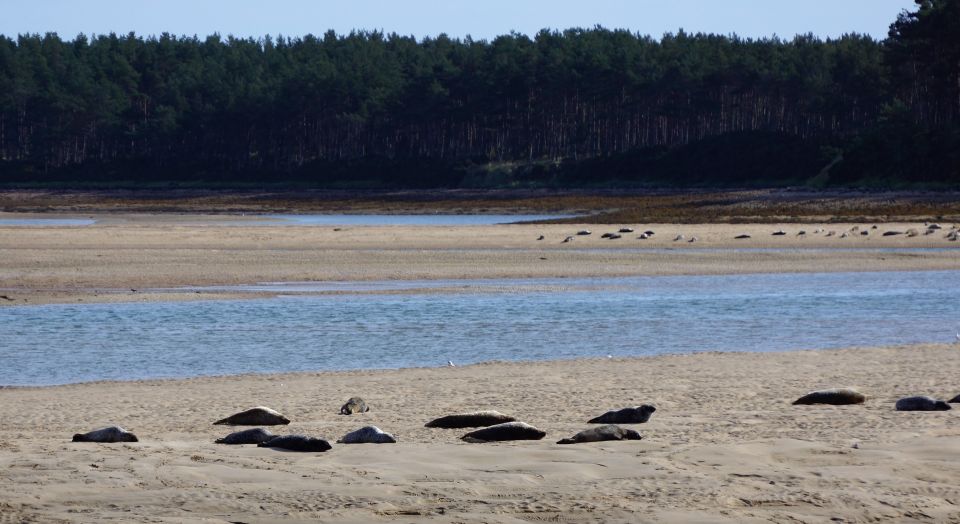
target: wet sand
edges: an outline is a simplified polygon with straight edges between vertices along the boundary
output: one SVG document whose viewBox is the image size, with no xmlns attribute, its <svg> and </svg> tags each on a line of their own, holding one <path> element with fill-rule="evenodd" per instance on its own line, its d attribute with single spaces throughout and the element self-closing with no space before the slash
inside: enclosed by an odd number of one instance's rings
<svg viewBox="0 0 960 524">
<path fill-rule="evenodd" d="M 956 344 L 759 354 L 739 353 L 525 363 L 489 363 L 475 366 L 79 384 L 53 387 L 0 389 L 0 522 L 263 522 L 324 521 L 353 522 L 865 522 L 954 522 L 960 519 L 960 412 L 896 412 L 892 406 L 899 397 L 923 393 L 947 399 L 959 393 Z M 223 446 L 212 442 L 232 430 L 210 422 L 254 405 L 269 405 L 293 419 L 291 426 L 274 428 L 274 433 L 305 433 L 334 441 L 347 432 L 371 423 L 398 436 L 396 445 L 336 445 L 328 453 L 293 453 L 248 446 Z M 437 416 L 472 409 L 496 409 L 548 431 L 543 441 L 469 445 L 459 439 L 467 430 L 428 429 L 422 424 Z M 645 402 L 659 408 L 648 423 L 636 425 L 644 440 L 560 446 L 553 442 L 587 428 L 586 420 L 606 410 Z M 792 406 L 789 402 L 813 389 L 854 385 L 869 397 L 860 406 Z M 118 423 L 140 436 L 139 444 L 70 443 L 71 434 Z M 373 409 L 363 415 L 339 416 L 339 406 L 354 394 L 364 397 Z"/>
<path fill-rule="evenodd" d="M 471 226 L 369 226 L 347 227 L 255 225 L 257 217 L 228 217 L 217 215 L 96 215 L 96 225 L 73 227 L 26 227 L 0 226 L 0 297 L 0 306 L 61 302 L 180 300 L 256 296 L 248 293 L 210 293 L 181 288 L 279 282 L 564 277 L 715 274 L 783 272 L 927 270 L 960 269 L 960 243 L 944 239 L 951 224 L 931 235 L 884 237 L 883 231 L 924 231 L 924 223 L 885 223 L 872 230 L 869 224 L 628 224 L 609 226 L 567 224 Z M 601 233 L 617 231 L 623 225 L 636 229 L 616 240 L 600 239 Z M 938 248 L 925 251 L 883 251 L 887 248 Z M 638 235 L 647 229 L 657 232 L 650 239 L 640 240 Z M 868 237 L 849 230 L 855 227 L 870 231 Z M 592 236 L 576 236 L 580 229 L 591 229 Z M 788 235 L 770 236 L 782 228 Z M 752 239 L 734 239 L 748 233 Z"/>
</svg>

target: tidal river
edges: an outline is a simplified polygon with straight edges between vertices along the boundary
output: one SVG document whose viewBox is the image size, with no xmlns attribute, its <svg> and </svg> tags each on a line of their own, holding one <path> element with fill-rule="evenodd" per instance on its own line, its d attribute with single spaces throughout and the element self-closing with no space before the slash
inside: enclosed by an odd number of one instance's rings
<svg viewBox="0 0 960 524">
<path fill-rule="evenodd" d="M 706 351 L 775 351 L 953 341 L 960 323 L 960 302 L 956 289 L 959 271 L 845 273 L 457 281 L 263 285 L 252 288 L 274 290 L 281 296 L 267 299 L 123 304 L 49 305 L 0 308 L 0 385 L 45 385 L 109 379 L 119 380 L 225 374 L 433 366 L 495 360 L 527 360 L 635 356 Z M 322 290 L 329 294 L 283 295 Z"/>
</svg>

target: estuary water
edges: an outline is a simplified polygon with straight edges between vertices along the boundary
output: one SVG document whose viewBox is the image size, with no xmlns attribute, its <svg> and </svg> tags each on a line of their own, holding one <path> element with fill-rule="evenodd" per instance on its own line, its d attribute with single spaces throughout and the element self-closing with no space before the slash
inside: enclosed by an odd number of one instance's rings
<svg viewBox="0 0 960 524">
<path fill-rule="evenodd" d="M 341 214 L 319 215 L 277 215 L 264 215 L 268 225 L 302 225 L 337 226 L 459 226 L 504 224 L 566 218 L 571 218 L 575 215 L 555 215 L 533 214 L 524 215 L 496 214 L 411 214 L 407 215 L 385 214 Z"/>
<path fill-rule="evenodd" d="M 724 351 L 756 352 L 953 341 L 960 322 L 960 305 L 956 287 L 960 271 L 792 274 L 459 281 L 442 281 L 437 287 L 462 287 L 460 292 L 412 291 L 397 293 L 397 283 L 342 283 L 326 288 L 304 284 L 263 284 L 275 293 L 326 290 L 337 294 L 280 296 L 269 299 L 156 303 L 24 306 L 0 308 L 0 385 L 45 385 L 109 379 L 132 379 L 246 373 L 435 366 L 493 360 L 530 360 Z"/>
</svg>

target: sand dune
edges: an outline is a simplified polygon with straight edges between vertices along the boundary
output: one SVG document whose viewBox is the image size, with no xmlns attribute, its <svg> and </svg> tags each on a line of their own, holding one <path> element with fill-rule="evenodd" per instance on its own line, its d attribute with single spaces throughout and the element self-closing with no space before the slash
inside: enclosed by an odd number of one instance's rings
<svg viewBox="0 0 960 524">
<path fill-rule="evenodd" d="M 273 522 L 310 520 L 356 522 L 765 522 L 960 521 L 960 412 L 894 412 L 895 399 L 917 393 L 949 398 L 959 392 L 956 344 L 759 354 L 741 353 L 527 363 L 493 363 L 461 367 L 81 384 L 55 387 L 0 389 L 0 521 Z M 263 404 L 280 410 L 294 421 L 274 432 L 302 432 L 331 440 L 363 425 L 374 424 L 399 437 L 396 445 L 337 445 L 325 454 L 298 454 L 248 446 L 237 447 L 212 444 L 231 429 L 210 423 L 241 409 Z M 543 441 L 479 445 L 458 440 L 465 431 L 424 428 L 425 421 L 453 411 L 494 408 L 548 431 Z M 586 420 L 608 409 L 648 402 L 659 408 L 648 423 L 636 426 L 645 440 L 560 446 L 553 443 L 587 427 Z M 790 406 L 790 402 L 811 389 L 853 385 L 869 396 L 861 406 Z M 139 435 L 140 443 L 103 445 L 69 442 L 71 434 L 114 422 Z M 362 415 L 339 416 L 339 406 L 353 394 L 365 397 L 373 411 Z"/>
</svg>

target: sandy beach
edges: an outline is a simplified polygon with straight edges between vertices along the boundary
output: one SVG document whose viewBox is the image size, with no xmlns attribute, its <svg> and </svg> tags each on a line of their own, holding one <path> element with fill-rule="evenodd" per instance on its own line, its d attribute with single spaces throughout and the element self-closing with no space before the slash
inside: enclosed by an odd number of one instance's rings
<svg viewBox="0 0 960 524">
<path fill-rule="evenodd" d="M 473 366 L 94 383 L 38 388 L 0 388 L 0 522 L 246 522 L 323 521 L 354 522 L 765 522 L 960 521 L 960 431 L 955 412 L 901 413 L 892 408 L 897 398 L 921 393 L 949 399 L 958 393 L 955 344 L 778 353 L 712 353 L 644 358 L 478 364 Z M 108 214 L 89 227 L 0 227 L 0 305 L 243 298 L 264 294 L 195 288 L 264 282 L 410 280 L 960 269 L 957 244 L 944 238 L 952 223 L 934 234 L 883 236 L 884 231 L 923 230 L 923 222 L 799 224 L 677 224 L 317 227 L 262 225 L 255 216 Z M 273 406 L 294 421 L 275 432 L 308 434 L 332 440 L 370 423 L 398 436 L 398 445 L 337 445 L 325 454 L 302 454 L 212 443 L 231 429 L 210 422 L 255 405 Z M 478 409 L 496 409 L 547 431 L 543 441 L 478 445 L 459 440 L 466 431 L 423 428 L 435 416 Z M 587 428 L 586 420 L 607 410 L 643 403 L 658 407 L 650 422 L 636 426 L 644 440 L 560 446 L 554 442 Z M 812 389 L 855 386 L 869 397 L 863 406 L 791 406 L 790 402 Z M 140 436 L 140 443 L 106 445 L 71 443 L 70 436 L 110 424 L 120 424 Z M 339 416 L 340 404 L 358 394 L 373 406 L 370 414 Z M 626 225 L 636 230 L 615 241 L 600 236 Z M 649 228 L 657 233 L 645 241 L 636 237 Z M 459 292 L 440 286 L 429 292 Z"/>
<path fill-rule="evenodd" d="M 34 227 L 0 226 L 0 296 L 0 306 L 60 302 L 180 300 L 252 296 L 248 294 L 178 288 L 251 284 L 259 282 L 346 281 L 716 274 L 786 272 L 924 270 L 960 269 L 959 244 L 945 239 L 950 222 L 934 234 L 882 236 L 887 231 L 925 230 L 923 223 L 883 223 L 873 230 L 870 223 L 796 224 L 640 224 L 604 225 L 550 224 L 471 226 L 365 226 L 343 227 L 255 225 L 257 218 L 213 215 L 108 215 L 89 215 L 99 220 L 95 225 L 75 227 Z M 600 238 L 603 233 L 617 231 L 625 225 L 636 230 L 616 240 Z M 887 251 L 883 248 L 942 248 L 924 251 Z M 637 237 L 647 229 L 656 233 L 644 241 Z M 576 236 L 581 229 L 592 230 L 592 236 Z M 35 215 L 0 214 L 0 218 Z M 735 239 L 742 234 L 752 235 L 750 239 Z M 780 229 L 787 235 L 770 235 Z M 574 241 L 562 243 L 570 235 Z"/>
<path fill-rule="evenodd" d="M 958 393 L 955 344 L 902 347 L 758 354 L 740 353 L 527 363 L 493 363 L 462 367 L 81 384 L 57 387 L 0 389 L 0 519 L 4 522 L 276 522 L 299 521 L 384 522 L 866 522 L 956 522 L 960 517 L 960 431 L 956 412 L 896 412 L 892 406 L 897 398 L 920 393 L 947 399 Z M 212 442 L 232 430 L 210 422 L 253 405 L 269 405 L 294 420 L 274 432 L 304 433 L 333 440 L 352 430 L 371 423 L 398 436 L 396 445 L 337 445 L 325 454 L 300 454 L 247 446 L 223 446 Z M 458 439 L 466 430 L 429 429 L 422 424 L 438 415 L 483 408 L 501 410 L 548 432 L 542 441 L 470 445 Z M 659 408 L 648 423 L 633 426 L 644 440 L 559 446 L 554 442 L 586 428 L 586 420 L 609 409 L 648 402 Z M 854 385 L 869 397 L 860 406 L 791 406 L 790 402 L 811 389 Z M 117 423 L 138 434 L 140 443 L 114 444 L 71 443 L 71 434 Z M 362 415 L 340 416 L 338 407 L 353 394 L 366 398 L 373 411 Z"/>
</svg>

